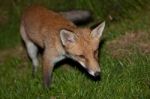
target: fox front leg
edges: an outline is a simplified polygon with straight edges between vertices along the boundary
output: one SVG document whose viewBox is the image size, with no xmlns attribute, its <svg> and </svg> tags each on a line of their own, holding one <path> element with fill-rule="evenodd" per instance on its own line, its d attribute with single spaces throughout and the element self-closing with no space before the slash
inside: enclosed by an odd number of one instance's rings
<svg viewBox="0 0 150 99">
<path fill-rule="evenodd" d="M 50 59 L 51 58 L 48 58 L 52 56 L 48 56 L 50 55 L 45 52 L 43 56 L 43 81 L 44 85 L 46 88 L 50 87 L 50 86 L 52 82 L 52 74 L 54 65 Z"/>
</svg>

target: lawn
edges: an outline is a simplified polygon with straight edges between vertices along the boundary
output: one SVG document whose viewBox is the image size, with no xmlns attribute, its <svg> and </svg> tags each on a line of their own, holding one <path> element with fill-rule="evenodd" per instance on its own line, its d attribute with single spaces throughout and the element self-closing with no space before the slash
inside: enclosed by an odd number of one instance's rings
<svg viewBox="0 0 150 99">
<path fill-rule="evenodd" d="M 121 0 L 110 0 L 109 3 L 104 0 L 82 0 L 74 1 L 70 2 L 70 0 L 59 0 L 61 1 L 53 0 L 7 0 L 1 1 L 0 8 L 0 68 L 0 99 L 150 99 L 150 27 L 150 7 L 148 7 L 150 3 L 148 0 Z M 49 8 L 57 11 L 61 11 L 73 9 L 87 9 L 91 11 L 93 15 L 93 20 L 86 26 L 90 26 L 102 20 L 106 20 L 106 26 L 102 40 L 103 42 L 99 50 L 100 54 L 99 59 L 101 65 L 102 73 L 100 81 L 95 81 L 90 78 L 87 74 L 79 69 L 78 66 L 71 66 L 66 63 L 61 65 L 53 71 L 53 82 L 51 88 L 47 89 L 43 88 L 42 81 L 42 70 L 40 66 L 36 77 L 32 77 L 31 63 L 26 54 L 26 52 L 22 44 L 19 32 L 20 17 L 22 12 L 25 7 L 34 3 L 39 3 Z"/>
</svg>

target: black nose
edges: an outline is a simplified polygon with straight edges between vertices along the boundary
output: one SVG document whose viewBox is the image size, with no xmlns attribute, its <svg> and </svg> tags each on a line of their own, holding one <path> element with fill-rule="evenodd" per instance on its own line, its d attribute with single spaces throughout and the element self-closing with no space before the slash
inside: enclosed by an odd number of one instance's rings
<svg viewBox="0 0 150 99">
<path fill-rule="evenodd" d="M 99 77 L 100 76 L 100 72 L 95 72 L 94 75 L 95 77 Z"/>
</svg>

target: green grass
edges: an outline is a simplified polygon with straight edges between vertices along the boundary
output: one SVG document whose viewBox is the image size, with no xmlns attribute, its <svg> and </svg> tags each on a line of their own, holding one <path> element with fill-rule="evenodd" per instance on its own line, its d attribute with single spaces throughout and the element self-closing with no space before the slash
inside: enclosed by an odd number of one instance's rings
<svg viewBox="0 0 150 99">
<path fill-rule="evenodd" d="M 116 58 L 112 57 L 110 53 L 107 53 L 107 47 L 106 43 L 116 39 L 118 37 L 125 34 L 125 32 L 138 31 L 142 31 L 150 33 L 150 28 L 149 30 L 150 22 L 150 15 L 148 5 L 149 4 L 148 0 L 136 0 L 123 0 L 125 1 L 117 0 L 110 0 L 110 3 L 108 3 L 104 0 L 83 0 L 68 2 L 71 0 L 61 0 L 56 2 L 56 0 L 49 1 L 47 0 L 25 0 L 9 0 L 11 1 L 5 0 L 0 5 L 1 10 L 0 11 L 2 13 L 0 16 L 5 16 L 6 18 L 5 22 L 0 22 L 0 85 L 0 99 L 63 99 L 150 99 L 150 55 L 148 54 L 141 53 L 135 49 L 134 52 L 126 57 Z M 17 46 L 21 46 L 21 40 L 19 34 L 19 28 L 20 16 L 22 12 L 23 8 L 30 4 L 35 2 L 40 3 L 50 8 L 57 10 L 64 10 L 76 8 L 89 9 L 93 12 L 94 21 L 103 20 L 107 20 L 107 24 L 104 33 L 104 37 L 106 40 L 101 50 L 100 61 L 102 72 L 102 77 L 101 81 L 93 81 L 76 67 L 70 66 L 62 66 L 54 70 L 53 75 L 53 81 L 52 85 L 50 89 L 44 89 L 42 85 L 42 71 L 40 66 L 39 71 L 35 78 L 32 77 L 31 68 L 31 64 L 29 60 L 21 54 L 17 54 Z M 112 13 L 115 18 L 115 20 L 111 21 L 107 18 L 108 13 Z M 115 14 L 112 8 L 116 5 L 120 5 Z M 15 47 L 16 51 L 12 51 Z M 2 55 L 5 51 L 6 55 Z M 105 5 L 104 7 L 103 2 Z M 129 6 L 132 5 L 132 7 Z"/>
</svg>

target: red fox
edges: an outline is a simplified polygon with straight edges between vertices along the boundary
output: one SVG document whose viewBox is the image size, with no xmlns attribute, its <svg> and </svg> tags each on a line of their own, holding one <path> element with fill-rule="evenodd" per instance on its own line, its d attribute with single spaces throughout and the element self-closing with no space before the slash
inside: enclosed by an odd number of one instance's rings
<svg viewBox="0 0 150 99">
<path fill-rule="evenodd" d="M 28 54 L 32 61 L 33 65 L 33 72 L 35 72 L 39 64 L 37 56 L 38 54 L 38 48 L 37 46 L 41 47 L 44 50 L 43 55 L 43 62 L 42 60 L 43 66 L 43 80 L 45 87 L 49 87 L 51 83 L 51 77 L 53 69 L 55 64 L 60 61 L 67 57 L 72 59 L 76 61 L 82 65 L 87 71 L 89 74 L 95 77 L 100 75 L 100 69 L 98 61 L 98 49 L 100 41 L 101 36 L 105 26 L 105 22 L 102 23 L 95 28 L 95 29 L 91 30 L 88 28 L 81 28 L 77 27 L 74 23 L 57 13 L 40 6 L 31 6 L 26 9 L 22 16 L 20 30 L 21 36 L 26 46 Z"/>
</svg>

